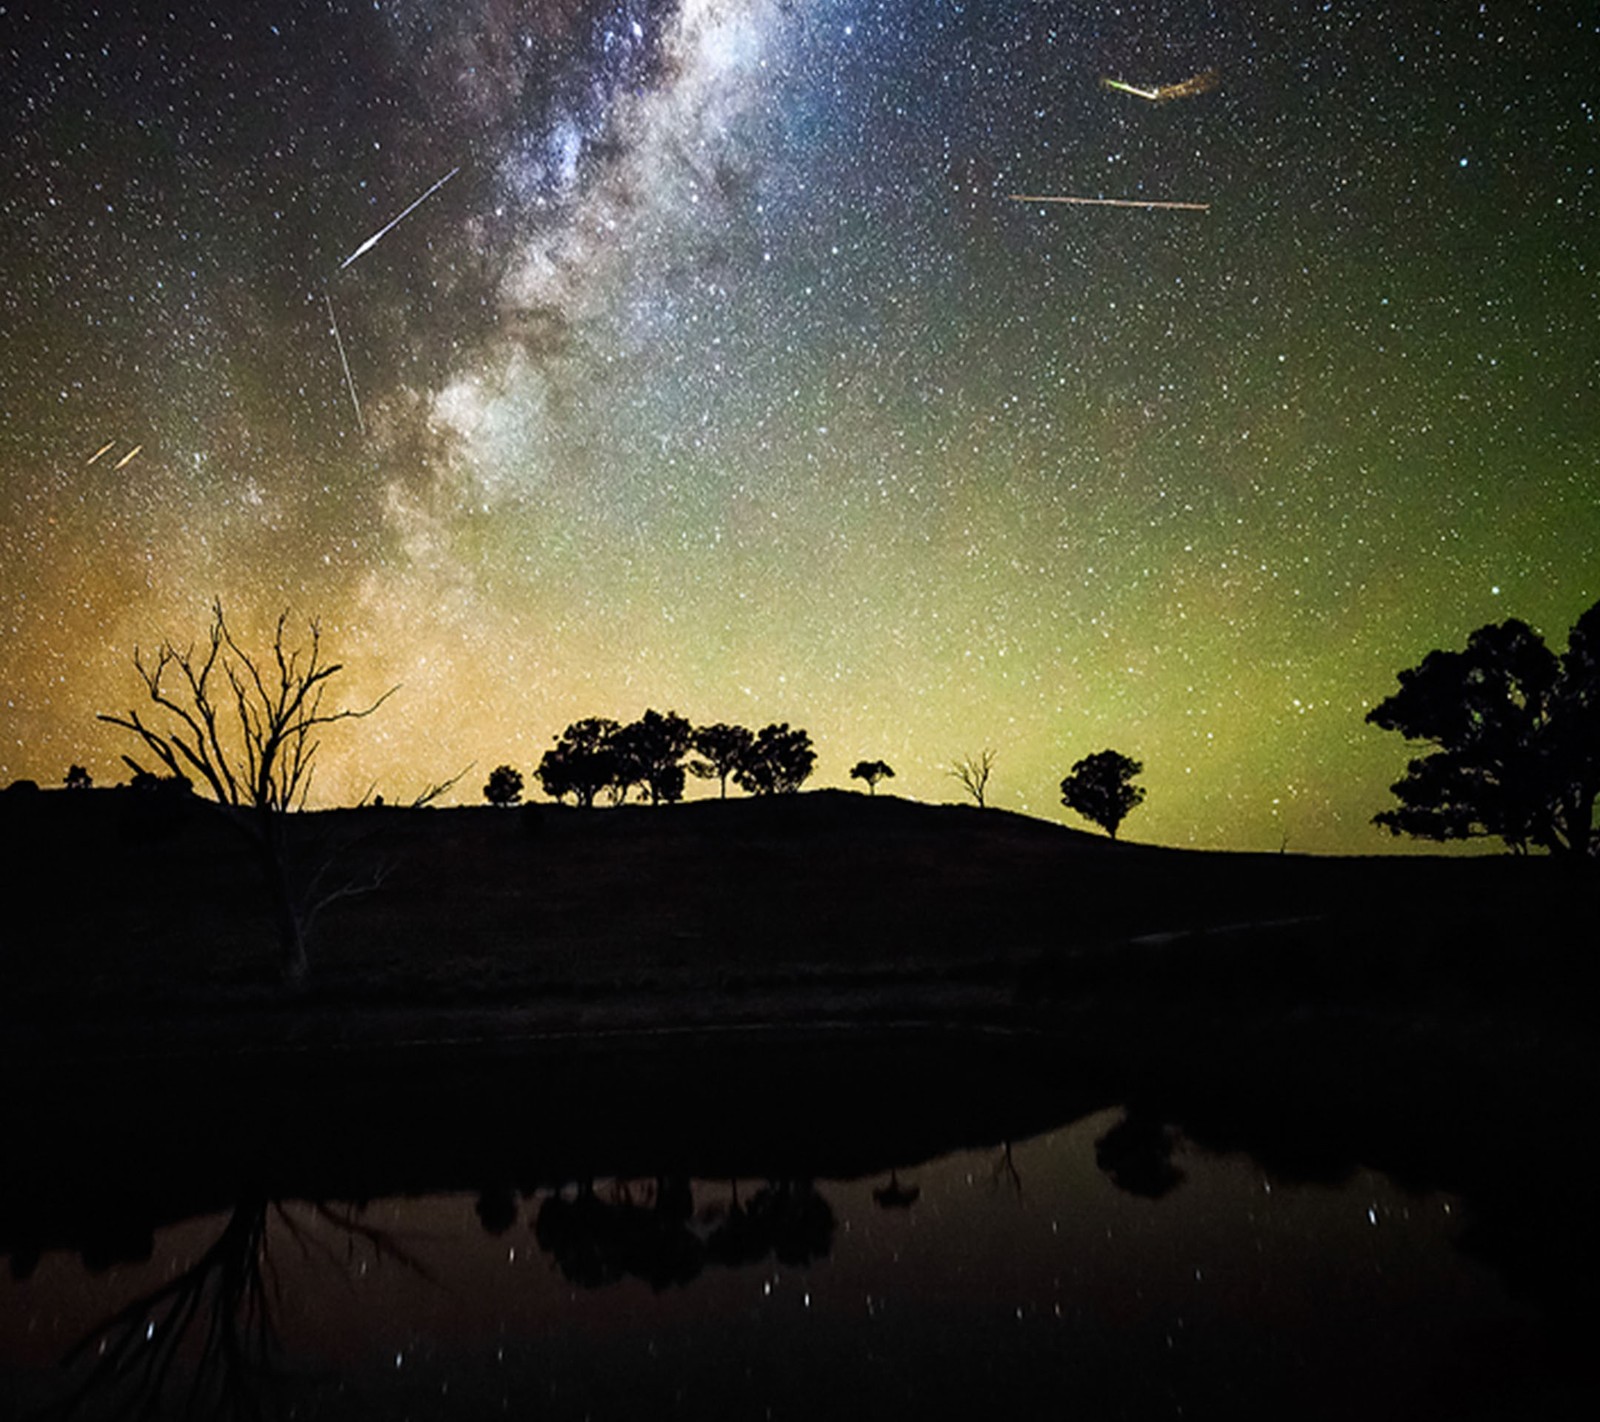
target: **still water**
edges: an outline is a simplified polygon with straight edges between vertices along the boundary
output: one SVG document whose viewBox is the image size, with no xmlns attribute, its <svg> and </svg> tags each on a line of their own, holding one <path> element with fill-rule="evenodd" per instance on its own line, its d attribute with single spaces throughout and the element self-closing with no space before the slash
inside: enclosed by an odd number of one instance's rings
<svg viewBox="0 0 1600 1422">
<path fill-rule="evenodd" d="M 1408 1190 L 1358 1167 L 1317 1182 L 1275 1174 L 1247 1152 L 1205 1150 L 1170 1121 L 1099 1107 L 1024 1139 L 968 1147 L 839 1177 L 610 1176 L 381 1196 L 359 1203 L 256 1194 L 132 1238 L 76 1248 L 8 1242 L 11 1269 L 0 1284 L 0 1416 L 21 1417 L 72 1400 L 75 1416 L 192 1415 L 305 1417 L 776 1418 L 946 1416 L 1454 1418 L 1583 1415 L 1595 1394 L 1552 1346 L 1546 1311 L 1462 1246 L 1471 1207 L 1445 1193 Z"/>
</svg>

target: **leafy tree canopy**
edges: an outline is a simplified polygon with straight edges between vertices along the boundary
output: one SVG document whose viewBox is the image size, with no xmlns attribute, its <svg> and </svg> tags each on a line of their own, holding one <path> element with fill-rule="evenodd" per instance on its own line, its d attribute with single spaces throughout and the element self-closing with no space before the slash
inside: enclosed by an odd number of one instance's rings
<svg viewBox="0 0 1600 1422">
<path fill-rule="evenodd" d="M 734 780 L 747 792 L 760 795 L 795 792 L 812 773 L 816 757 L 807 731 L 782 723 L 768 725 L 758 732 L 749 750 L 734 770 Z"/>
<path fill-rule="evenodd" d="M 545 793 L 553 799 L 562 802 L 570 793 L 581 807 L 591 807 L 598 792 L 613 783 L 616 773 L 616 755 L 612 742 L 620 728 L 616 721 L 604 718 L 586 718 L 570 725 L 561 733 L 552 749 L 545 752 L 535 773 Z"/>
<path fill-rule="evenodd" d="M 1558 658 L 1531 627 L 1517 619 L 1476 629 L 1462 651 L 1431 651 L 1418 666 L 1398 672 L 1399 689 L 1367 713 L 1366 722 L 1434 747 L 1432 753 L 1410 760 L 1403 778 L 1391 785 L 1399 806 L 1376 814 L 1373 822 L 1391 831 L 1439 841 L 1497 836 L 1518 853 L 1535 846 L 1557 854 L 1594 852 L 1594 806 L 1600 790 L 1600 602 L 1587 609 L 1571 630 L 1567 652 Z"/>
<path fill-rule="evenodd" d="M 501 807 L 509 807 L 520 801 L 524 787 L 524 780 L 521 772 L 508 765 L 500 765 L 492 771 L 483 789 L 483 795 L 490 804 Z"/>
<path fill-rule="evenodd" d="M 717 723 L 694 730 L 691 739 L 691 747 L 702 759 L 688 763 L 688 770 L 698 778 L 718 780 L 721 796 L 725 799 L 728 776 L 735 771 L 754 743 L 754 732 L 743 726 L 724 723 Z"/>
<path fill-rule="evenodd" d="M 863 780 L 868 786 L 870 794 L 875 794 L 876 784 L 885 779 L 894 777 L 895 772 L 887 762 L 880 760 L 867 760 L 863 759 L 855 764 L 849 772 L 851 778 Z"/>
<path fill-rule="evenodd" d="M 686 719 L 674 712 L 662 714 L 650 709 L 637 721 L 620 728 L 612 738 L 611 747 L 615 760 L 613 784 L 623 798 L 632 785 L 642 785 L 652 803 L 674 802 L 682 798 L 685 780 L 682 762 L 690 747 L 692 727 Z"/>
<path fill-rule="evenodd" d="M 1143 771 L 1143 764 L 1113 750 L 1107 749 L 1077 761 L 1061 784 L 1062 803 L 1079 815 L 1102 828 L 1114 839 L 1121 823 L 1129 812 L 1143 802 L 1146 793 L 1144 788 L 1131 783 Z"/>
</svg>

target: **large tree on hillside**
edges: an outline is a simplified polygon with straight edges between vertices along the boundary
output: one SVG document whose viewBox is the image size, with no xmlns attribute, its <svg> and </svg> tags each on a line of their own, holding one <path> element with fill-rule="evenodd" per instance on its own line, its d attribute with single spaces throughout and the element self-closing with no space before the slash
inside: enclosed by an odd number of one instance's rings
<svg viewBox="0 0 1600 1422">
<path fill-rule="evenodd" d="M 616 758 L 613 741 L 620 727 L 616 721 L 604 718 L 587 718 L 571 724 L 561 733 L 552 749 L 546 751 L 534 773 L 546 794 L 557 801 L 563 801 L 570 793 L 580 807 L 591 807 L 597 794 L 615 780 Z"/>
<path fill-rule="evenodd" d="M 689 762 L 688 770 L 699 779 L 716 779 L 719 783 L 720 797 L 726 799 L 727 778 L 735 771 L 754 743 L 754 733 L 744 726 L 724 723 L 716 723 L 694 730 L 691 741 L 692 750 L 704 759 Z"/>
<path fill-rule="evenodd" d="M 280 944 L 282 972 L 291 983 L 303 980 L 307 970 L 305 929 L 317 906 L 305 904 L 291 882 L 286 855 L 285 815 L 304 807 L 324 727 L 370 715 L 393 693 L 393 688 L 363 708 L 331 708 L 323 703 L 330 682 L 344 670 L 342 664 L 326 660 L 318 621 L 311 620 L 305 641 L 290 641 L 287 611 L 280 615 L 266 651 L 247 650 L 236 638 L 217 599 L 205 643 L 180 645 L 166 638 L 149 658 L 136 646 L 132 660 L 151 706 L 145 712 L 103 713 L 97 719 L 132 732 L 172 778 L 199 784 L 251 840 L 267 881 Z M 154 774 L 131 755 L 123 756 L 138 777 Z"/>
<path fill-rule="evenodd" d="M 808 732 L 782 724 L 769 724 L 757 733 L 749 750 L 733 772 L 737 784 L 751 794 L 763 795 L 795 792 L 812 773 L 816 757 Z"/>
<path fill-rule="evenodd" d="M 1070 773 L 1061 783 L 1062 803 L 1078 814 L 1104 829 L 1113 840 L 1122 821 L 1131 810 L 1143 802 L 1146 791 L 1131 781 L 1142 772 L 1143 764 L 1109 748 L 1086 757 L 1074 764 Z"/>
<path fill-rule="evenodd" d="M 1497 836 L 1518 853 L 1536 846 L 1557 854 L 1591 854 L 1595 849 L 1594 810 L 1600 791 L 1600 602 L 1585 611 L 1571 630 L 1567 652 L 1558 658 L 1531 627 L 1517 619 L 1476 629 L 1462 651 L 1432 650 L 1419 665 L 1398 673 L 1399 689 L 1369 712 L 1366 721 L 1434 749 L 1409 761 L 1405 776 L 1390 787 L 1400 804 L 1375 816 L 1373 822 L 1392 831 L 1440 841 Z"/>
</svg>

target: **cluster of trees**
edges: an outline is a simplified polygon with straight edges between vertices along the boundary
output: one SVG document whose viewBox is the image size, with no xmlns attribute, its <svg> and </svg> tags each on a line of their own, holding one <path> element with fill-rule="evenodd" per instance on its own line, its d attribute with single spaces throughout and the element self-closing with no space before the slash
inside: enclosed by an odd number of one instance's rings
<svg viewBox="0 0 1600 1422">
<path fill-rule="evenodd" d="M 1600 602 L 1572 626 L 1567 651 L 1557 656 L 1528 624 L 1514 620 L 1477 629 L 1463 651 L 1434 651 L 1398 677 L 1400 688 L 1368 713 L 1367 722 L 1430 746 L 1392 787 L 1399 806 L 1378 813 L 1374 822 L 1392 832 L 1437 840 L 1498 836 L 1517 853 L 1535 848 L 1562 855 L 1594 855 L 1600 848 L 1594 821 L 1600 790 Z M 317 622 L 296 642 L 280 615 L 265 653 L 242 647 L 216 601 L 207 637 L 198 645 L 165 639 L 150 656 L 135 649 L 134 666 L 148 705 L 98 717 L 132 735 L 158 771 L 125 754 L 136 784 L 169 783 L 199 788 L 253 844 L 265 874 L 280 939 L 285 977 L 297 982 L 306 972 L 305 935 L 310 920 L 325 903 L 369 886 L 344 885 L 327 893 L 292 885 L 284 850 L 283 816 L 304 804 L 323 730 L 373 714 L 393 691 L 362 707 L 328 706 L 324 695 L 343 667 L 325 656 Z M 690 774 L 759 795 L 793 793 L 810 777 L 817 759 L 808 733 L 780 722 L 755 730 L 724 723 L 695 727 L 677 713 L 648 710 L 632 724 L 592 717 L 567 726 L 533 772 L 547 796 L 589 806 L 603 793 L 618 804 L 636 790 L 653 804 L 679 800 Z M 1112 835 L 1144 798 L 1140 762 L 1109 749 L 1081 759 L 1061 783 L 1062 803 Z M 955 763 L 949 771 L 982 808 L 996 757 L 989 749 Z M 515 804 L 525 789 L 521 772 L 501 765 L 483 788 L 491 804 Z M 895 772 L 885 761 L 861 760 L 849 772 L 872 792 Z M 74 763 L 64 781 L 72 789 L 91 788 L 89 771 Z M 417 797 L 424 804 L 455 783 L 453 778 Z"/>
<path fill-rule="evenodd" d="M 772 723 L 757 731 L 723 722 L 697 727 L 675 712 L 661 713 L 649 708 L 637 721 L 625 724 L 606 718 L 587 718 L 566 726 L 533 773 L 547 797 L 589 808 L 603 794 L 612 804 L 621 804 L 635 791 L 651 804 L 673 803 L 683 798 L 688 775 L 717 782 L 725 799 L 729 779 L 753 796 L 796 792 L 814 770 L 816 755 L 808 732 L 784 723 Z M 491 804 L 510 805 L 520 800 L 525 783 L 520 772 L 507 765 L 494 769 L 483 792 Z"/>
</svg>

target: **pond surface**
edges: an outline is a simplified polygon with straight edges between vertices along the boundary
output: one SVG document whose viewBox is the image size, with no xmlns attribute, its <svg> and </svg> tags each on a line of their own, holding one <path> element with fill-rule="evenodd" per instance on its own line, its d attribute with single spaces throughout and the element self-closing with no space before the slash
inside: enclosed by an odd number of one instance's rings
<svg viewBox="0 0 1600 1422">
<path fill-rule="evenodd" d="M 60 1227 L 0 1236 L 12 1266 L 0 1289 L 0 1413 L 17 1418 L 74 1397 L 81 1416 L 157 1415 L 252 1415 L 303 1417 L 773 1418 L 978 1416 L 1402 1418 L 1587 1415 L 1596 1395 L 1563 1359 L 1539 1300 L 1512 1298 L 1500 1273 L 1460 1247 L 1470 1210 L 1449 1194 L 1407 1191 L 1368 1169 L 1320 1183 L 1274 1176 L 1249 1153 L 1206 1151 L 1172 1123 L 1113 1105 L 1093 1107 L 1025 1139 L 975 1145 L 837 1178 L 798 1172 L 721 1178 L 677 1172 L 386 1194 L 356 1204 L 250 1192 L 196 1215 L 63 1247 Z"/>
</svg>

